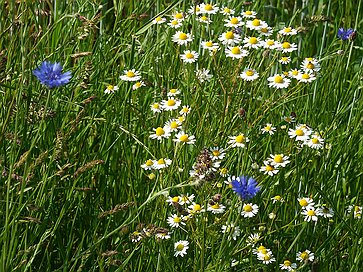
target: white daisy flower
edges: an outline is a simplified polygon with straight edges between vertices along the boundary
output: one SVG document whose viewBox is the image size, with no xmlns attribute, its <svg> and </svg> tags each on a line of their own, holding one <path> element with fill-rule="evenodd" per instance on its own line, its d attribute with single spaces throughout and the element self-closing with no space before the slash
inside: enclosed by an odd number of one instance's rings
<svg viewBox="0 0 363 272">
<path fill-rule="evenodd" d="M 178 21 L 182 21 L 186 18 L 186 14 L 184 12 L 180 11 L 175 11 L 174 13 L 173 11 L 172 17 L 173 19 Z"/>
<path fill-rule="evenodd" d="M 185 225 L 185 223 L 183 219 L 183 216 L 180 216 L 176 214 L 171 215 L 173 216 L 168 217 L 167 222 L 170 227 L 174 228 L 178 228 L 182 225 Z"/>
<path fill-rule="evenodd" d="M 317 210 L 313 207 L 309 207 L 311 208 L 307 208 L 303 210 L 302 210 L 301 214 L 305 216 L 304 218 L 304 222 L 305 221 L 309 222 L 312 221 L 316 222 L 318 220 L 318 216 L 320 215 Z"/>
<path fill-rule="evenodd" d="M 152 24 L 162 24 L 166 22 L 166 18 L 164 18 L 159 16 L 155 18 L 152 22 Z"/>
<path fill-rule="evenodd" d="M 314 74 L 308 73 L 299 73 L 296 78 L 299 82 L 308 83 L 309 83 L 315 80 L 316 78 Z"/>
<path fill-rule="evenodd" d="M 196 73 L 196 78 L 202 83 L 206 81 L 209 82 L 213 76 L 214 75 L 209 74 L 209 70 L 204 68 L 200 69 L 198 69 L 194 72 Z"/>
<path fill-rule="evenodd" d="M 299 198 L 297 199 L 299 203 L 299 204 L 302 208 L 303 209 L 313 209 L 315 204 L 315 203 L 312 198 L 308 198 L 307 197 L 303 198 Z"/>
<path fill-rule="evenodd" d="M 176 89 L 170 89 L 167 94 L 167 96 L 172 97 L 180 94 L 181 93 L 180 90 Z"/>
<path fill-rule="evenodd" d="M 243 41 L 244 45 L 243 47 L 249 48 L 253 48 L 256 49 L 263 46 L 263 45 L 258 37 L 245 37 Z"/>
<path fill-rule="evenodd" d="M 170 111 L 178 109 L 181 104 L 181 101 L 171 96 L 172 97 L 168 97 L 168 100 L 162 100 L 161 103 L 162 108 L 167 111 Z"/>
<path fill-rule="evenodd" d="M 286 41 L 280 44 L 282 45 L 278 48 L 278 49 L 282 51 L 284 53 L 292 52 L 297 50 L 297 45 L 294 43 L 290 43 Z"/>
<path fill-rule="evenodd" d="M 296 141 L 302 141 L 304 142 L 308 140 L 312 132 L 310 128 L 307 126 L 303 124 L 299 124 L 299 125 L 294 128 L 296 129 L 289 129 L 288 136 L 289 134 L 290 138 L 295 138 Z"/>
<path fill-rule="evenodd" d="M 162 111 L 162 107 L 159 103 L 155 102 L 157 103 L 153 103 L 151 106 L 151 110 L 155 113 L 160 112 Z"/>
<path fill-rule="evenodd" d="M 245 18 L 252 18 L 252 19 L 256 17 L 257 13 L 254 11 L 246 10 L 248 11 L 242 11 L 241 15 Z"/>
<path fill-rule="evenodd" d="M 235 226 L 232 222 L 231 224 L 227 224 L 222 226 L 222 233 L 224 233 L 228 234 L 227 239 L 230 240 L 230 239 L 237 240 L 237 237 L 240 236 L 240 230 L 239 226 Z"/>
<path fill-rule="evenodd" d="M 195 136 L 187 134 L 183 131 L 179 131 L 175 136 L 175 139 L 173 139 L 174 142 L 188 144 L 195 144 L 196 141 Z"/>
<path fill-rule="evenodd" d="M 279 265 L 281 269 L 281 270 L 294 271 L 295 271 L 296 267 L 297 269 L 297 264 L 295 263 L 290 262 L 292 261 L 286 260 L 283 262 L 284 263 Z"/>
<path fill-rule="evenodd" d="M 241 26 L 245 24 L 244 23 L 241 17 L 237 16 L 235 17 L 230 17 L 229 19 L 225 19 L 224 22 L 225 22 L 224 26 L 228 27 L 232 27 L 236 28 Z"/>
<path fill-rule="evenodd" d="M 310 148 L 317 149 L 322 149 L 324 146 L 324 139 L 320 137 L 320 135 L 316 133 L 313 135 L 311 135 L 309 139 L 305 141 L 305 143 L 304 144 L 309 146 Z"/>
<path fill-rule="evenodd" d="M 240 35 L 231 31 L 227 31 L 227 32 L 222 33 L 219 39 L 222 43 L 222 44 L 226 45 L 230 45 L 232 46 L 239 43 L 241 40 L 241 39 Z"/>
<path fill-rule="evenodd" d="M 208 206 L 207 211 L 211 211 L 214 215 L 215 214 L 223 213 L 226 207 L 224 205 L 217 203 L 216 203 L 212 205 L 208 203 Z"/>
<path fill-rule="evenodd" d="M 270 39 L 268 39 L 266 40 L 261 42 L 263 47 L 267 49 L 277 49 L 281 47 L 281 46 L 280 42 Z"/>
<path fill-rule="evenodd" d="M 276 127 L 273 127 L 273 125 L 268 123 L 268 124 L 265 125 L 261 130 L 262 130 L 262 134 L 269 133 L 267 134 L 273 135 L 275 132 L 276 131 Z"/>
<path fill-rule="evenodd" d="M 132 87 L 133 90 L 136 90 L 140 88 L 141 87 L 146 86 L 146 85 L 143 81 L 139 81 L 135 83 Z"/>
<path fill-rule="evenodd" d="M 152 170 L 154 167 L 154 161 L 150 159 L 148 159 L 145 163 L 140 166 L 145 170 Z"/>
<path fill-rule="evenodd" d="M 284 28 L 278 32 L 280 34 L 284 36 L 290 36 L 297 35 L 297 30 L 292 28 L 293 27 L 286 27 Z"/>
<path fill-rule="evenodd" d="M 162 140 L 163 138 L 167 138 L 166 139 L 170 137 L 171 136 L 170 131 L 166 128 L 159 127 L 157 128 L 153 128 L 153 132 L 155 132 L 149 136 L 149 137 L 153 139 Z"/>
<path fill-rule="evenodd" d="M 319 71 L 320 71 L 320 65 L 317 59 L 313 58 L 305 58 L 301 65 L 301 69 L 306 72 L 315 73 Z"/>
<path fill-rule="evenodd" d="M 108 85 L 104 92 L 106 94 L 108 94 L 113 93 L 119 89 L 118 86 Z"/>
<path fill-rule="evenodd" d="M 208 25 L 213 21 L 208 17 L 204 15 L 198 18 L 198 20 L 199 22 L 204 23 Z"/>
<path fill-rule="evenodd" d="M 282 154 L 271 154 L 269 159 L 268 159 L 271 164 L 280 167 L 286 167 L 286 165 L 290 163 L 289 158 L 290 157 Z"/>
<path fill-rule="evenodd" d="M 124 81 L 137 81 L 141 79 L 140 72 L 135 70 L 136 69 L 132 69 L 130 70 L 124 70 L 124 74 L 120 76 L 120 79 Z"/>
<path fill-rule="evenodd" d="M 228 144 L 231 144 L 231 147 L 238 147 L 245 148 L 247 142 L 249 142 L 249 138 L 247 137 L 242 133 L 236 136 L 231 136 L 227 137 L 231 140 L 228 141 Z"/>
<path fill-rule="evenodd" d="M 234 46 L 236 47 L 230 47 L 226 48 L 225 52 L 228 58 L 229 57 L 230 57 L 234 59 L 241 59 L 241 58 L 246 56 L 250 53 L 246 50 L 242 49 L 242 47 L 238 46 Z"/>
<path fill-rule="evenodd" d="M 222 7 L 219 12 L 224 15 L 233 15 L 235 12 L 236 11 L 227 7 Z"/>
<path fill-rule="evenodd" d="M 278 89 L 287 88 L 289 85 L 291 81 L 288 77 L 287 79 L 283 74 L 277 74 L 273 76 L 272 76 L 267 79 L 269 81 L 268 86 L 273 87 Z"/>
<path fill-rule="evenodd" d="M 247 68 L 248 69 L 246 69 L 239 75 L 243 80 L 247 81 L 251 81 L 256 80 L 259 76 L 259 75 L 256 70 Z"/>
<path fill-rule="evenodd" d="M 191 109 L 189 105 L 184 105 L 186 106 L 183 106 L 179 113 L 180 115 L 184 115 L 184 116 L 190 113 Z"/>
<path fill-rule="evenodd" d="M 177 31 L 173 36 L 171 40 L 179 45 L 186 45 L 190 42 L 192 41 L 192 35 L 188 33 L 185 33 L 181 31 Z"/>
<path fill-rule="evenodd" d="M 296 260 L 297 260 L 301 262 L 306 263 L 308 261 L 312 262 L 313 260 L 314 262 L 314 253 L 313 253 L 309 250 L 306 249 L 305 251 L 299 252 L 296 254 Z"/>
<path fill-rule="evenodd" d="M 291 62 L 291 58 L 288 56 L 284 56 L 279 59 L 279 63 L 283 64 L 287 64 Z"/>
<path fill-rule="evenodd" d="M 154 168 L 158 170 L 165 168 L 166 168 L 171 165 L 172 161 L 171 159 L 163 158 L 160 159 L 156 161 L 154 161 Z"/>
<path fill-rule="evenodd" d="M 296 69 L 293 69 L 288 72 L 289 77 L 297 79 L 299 77 L 300 73 L 300 71 Z"/>
<path fill-rule="evenodd" d="M 174 19 L 175 20 L 172 20 L 168 23 L 166 24 L 172 28 L 177 29 L 181 27 L 182 26 L 182 22 L 178 20 Z"/>
<path fill-rule="evenodd" d="M 181 56 L 180 56 L 182 60 L 186 63 L 193 63 L 198 59 L 199 55 L 196 51 L 185 50 Z"/>
<path fill-rule="evenodd" d="M 212 160 L 214 161 L 217 160 L 222 160 L 225 156 L 226 155 L 223 148 L 215 147 L 211 147 L 210 150 L 212 156 Z"/>
<path fill-rule="evenodd" d="M 263 36 L 266 36 L 267 37 L 272 35 L 273 33 L 273 29 L 270 27 L 264 27 L 259 29 L 259 33 Z"/>
<path fill-rule="evenodd" d="M 219 45 L 218 43 L 214 43 L 214 42 L 210 40 L 208 41 L 203 41 L 202 40 L 201 45 L 204 50 L 214 51 L 217 51 L 219 49 Z"/>
<path fill-rule="evenodd" d="M 244 217 L 253 217 L 257 214 L 259 209 L 257 205 L 255 204 L 250 203 L 248 204 L 243 204 L 241 215 Z"/>
<path fill-rule="evenodd" d="M 167 121 L 164 126 L 166 128 L 171 132 L 175 132 L 179 130 L 180 128 L 181 130 L 182 123 L 177 119 L 171 119 Z"/>
<path fill-rule="evenodd" d="M 267 28 L 268 26 L 266 22 L 258 19 L 253 19 L 255 20 L 250 20 L 246 22 L 246 27 L 251 30 L 260 30 L 262 28 Z"/>
<path fill-rule="evenodd" d="M 269 161 L 264 161 L 264 166 L 261 166 L 260 171 L 267 175 L 272 176 L 276 175 L 279 171 L 278 166 L 274 165 Z"/>
<path fill-rule="evenodd" d="M 201 12 L 200 5 L 195 5 L 197 6 L 192 5 L 188 10 L 188 13 L 191 15 L 196 14 L 194 15 L 199 15 Z"/>
<path fill-rule="evenodd" d="M 200 10 L 201 13 L 210 14 L 215 14 L 217 13 L 219 9 L 218 6 L 208 3 L 209 4 L 202 3 L 201 5 L 200 3 L 200 8 L 201 12 Z"/>
<path fill-rule="evenodd" d="M 182 257 L 187 254 L 187 250 L 188 248 L 189 242 L 185 240 L 180 240 L 174 244 L 174 251 L 175 249 L 174 256 L 176 257 L 180 256 Z"/>
</svg>

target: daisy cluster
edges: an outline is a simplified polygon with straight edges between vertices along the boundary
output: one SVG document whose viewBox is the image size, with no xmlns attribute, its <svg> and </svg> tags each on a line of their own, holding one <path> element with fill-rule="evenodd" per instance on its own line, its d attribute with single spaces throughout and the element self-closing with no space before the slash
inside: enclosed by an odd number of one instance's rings
<svg viewBox="0 0 363 272">
<path fill-rule="evenodd" d="M 256 62 L 250 61 L 250 56 L 255 56 L 261 52 L 273 57 L 268 58 L 280 72 L 275 74 L 271 71 L 270 75 L 267 79 L 268 86 L 278 89 L 288 88 L 294 79 L 299 83 L 309 83 L 315 80 L 320 70 L 320 65 L 318 59 L 311 57 L 306 57 L 296 68 L 286 69 L 295 57 L 293 54 L 298 51 L 298 47 L 294 40 L 299 31 L 291 26 L 286 26 L 280 29 L 269 26 L 266 21 L 262 20 L 255 11 L 250 10 L 238 11 L 231 8 L 210 3 L 202 3 L 195 6 L 191 6 L 187 12 L 177 11 L 172 14 L 169 19 L 162 17 L 156 17 L 153 22 L 156 25 L 165 24 L 168 28 L 172 28 L 174 32 L 171 39 L 173 43 L 180 47 L 180 58 L 184 64 L 196 63 L 200 64 L 200 59 L 209 57 L 223 59 L 228 58 L 241 61 L 245 60 L 251 64 L 244 63 L 244 67 L 240 73 L 239 78 L 248 82 L 257 80 L 260 76 L 261 72 L 257 71 Z M 187 26 L 195 21 L 201 29 L 208 28 L 210 36 L 202 37 L 185 30 Z M 213 75 L 209 75 L 209 70 L 203 68 L 196 70 L 197 78 L 202 82 L 210 79 Z M 221 33 L 219 27 L 216 31 L 212 26 L 218 26 L 222 23 L 225 26 Z"/>
</svg>

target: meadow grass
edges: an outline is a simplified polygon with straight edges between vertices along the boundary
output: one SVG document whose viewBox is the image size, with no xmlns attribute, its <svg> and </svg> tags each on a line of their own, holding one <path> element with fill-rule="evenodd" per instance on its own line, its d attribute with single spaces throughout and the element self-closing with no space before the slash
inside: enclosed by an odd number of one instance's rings
<svg viewBox="0 0 363 272">
<path fill-rule="evenodd" d="M 363 59 L 362 34 L 362 4 L 358 1 L 294 1 L 290 0 L 250 1 L 211 1 L 212 5 L 233 7 L 236 16 L 247 10 L 257 11 L 257 17 L 275 29 L 271 39 L 297 44 L 297 51 L 282 54 L 279 50 L 248 49 L 249 55 L 240 59 L 226 57 L 224 45 L 217 38 L 230 28 L 224 26 L 227 16 L 220 13 L 208 16 L 213 20 L 209 26 L 198 21 L 199 15 L 189 15 L 178 30 L 167 25 L 175 12 L 185 12 L 202 1 L 161 0 L 147 1 L 76 1 L 43 1 L 5 1 L 0 12 L 0 89 L 1 93 L 0 128 L 0 162 L 2 174 L 0 180 L 0 271 L 279 271 L 286 260 L 297 264 L 297 271 L 360 271 L 363 263 L 362 248 L 362 117 Z M 293 77 L 288 88 L 278 89 L 268 86 L 268 78 L 299 67 L 305 58 L 315 58 L 321 67 L 312 83 L 302 83 Z M 33 72 L 44 60 L 62 63 L 64 71 L 72 71 L 72 80 L 65 86 L 49 89 L 38 81 Z M 194 145 L 174 141 L 176 132 L 166 139 L 159 140 L 150 138 L 156 128 L 163 127 L 168 120 L 179 117 L 182 105 L 189 105 L 191 110 L 179 125 L 191 140 L 195 135 Z M 243 199 L 231 189 L 232 176 L 253 176 L 261 190 L 249 199 Z M 312 148 L 288 136 L 289 129 L 296 130 L 300 123 L 302 130 L 324 140 L 321 148 Z M 155 113 L 150 109 L 153 103 L 167 101 L 170 89 L 178 89 L 179 109 Z M 277 174 L 266 175 L 261 169 L 268 157 L 275 154 L 289 156 L 286 166 L 269 165 L 279 170 Z M 314 201 L 313 210 L 319 214 L 317 221 L 304 221 L 304 208 L 299 205 L 300 198 Z M 133 90 L 134 83 L 120 79 L 126 69 L 140 71 L 144 86 Z M 336 36 L 340 27 L 357 29 L 357 39 L 341 40 Z M 176 31 L 192 34 L 194 38 L 186 45 L 178 45 L 171 40 Z M 220 50 L 211 55 L 199 45 L 208 38 L 219 43 Z M 181 61 L 184 50 L 193 50 L 200 54 L 198 60 L 192 64 Z M 246 68 L 256 69 L 260 77 L 253 81 L 245 81 L 239 76 Z M 243 37 L 255 36 L 265 40 L 258 31 L 242 26 L 235 31 Z M 244 204 L 257 204 L 259 209 L 256 215 L 245 218 L 242 213 Z M 233 147 L 231 136 L 243 135 L 250 140 L 242 147 Z M 173 256 L 179 251 L 174 247 L 178 241 L 189 241 L 185 256 Z M 298 31 L 297 35 L 284 37 L 275 33 L 289 25 Z M 208 69 L 212 78 L 202 82 L 196 77 L 196 69 Z M 307 250 L 314 253 L 314 258 L 299 262 L 297 254 Z M 170 159 L 172 164 L 162 169 L 155 169 L 160 158 Z M 182 220 L 179 227 L 173 227 L 167 221 L 173 214 Z M 219 146 L 225 157 L 216 159 L 209 150 Z M 333 216 L 325 219 L 320 213 L 323 207 L 331 208 Z M 261 131 L 269 123 L 277 129 L 272 135 Z M 291 56 L 291 62 L 285 65 L 278 62 L 281 56 Z M 151 170 L 141 168 L 148 159 L 153 160 Z M 156 17 L 167 18 L 164 24 L 152 24 Z M 117 86 L 118 90 L 105 93 L 109 85 Z M 194 202 L 200 205 L 201 211 L 188 207 Z M 217 205 L 226 207 L 218 213 L 214 210 Z M 259 238 L 251 241 L 250 234 L 256 234 Z M 272 201 L 277 195 L 284 201 Z"/>
</svg>

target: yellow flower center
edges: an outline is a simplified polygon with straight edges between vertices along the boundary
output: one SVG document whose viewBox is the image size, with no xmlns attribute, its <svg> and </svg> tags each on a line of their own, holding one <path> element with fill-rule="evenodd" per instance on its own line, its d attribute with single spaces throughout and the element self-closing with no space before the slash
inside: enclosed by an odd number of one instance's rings
<svg viewBox="0 0 363 272">
<path fill-rule="evenodd" d="M 141 82 L 137 82 L 136 84 L 135 82 L 135 87 L 137 88 L 141 87 Z"/>
<path fill-rule="evenodd" d="M 218 150 L 213 150 L 212 154 L 214 155 L 212 156 L 216 156 L 216 157 L 220 155 L 220 151 Z"/>
<path fill-rule="evenodd" d="M 170 124 L 170 127 L 173 129 L 175 129 L 179 127 L 178 123 L 176 121 L 172 121 Z"/>
<path fill-rule="evenodd" d="M 177 251 L 182 251 L 184 249 L 184 245 L 182 244 L 178 244 L 176 248 Z"/>
<path fill-rule="evenodd" d="M 299 71 L 298 73 L 298 70 L 294 70 L 290 73 L 293 73 L 291 74 L 295 76 L 298 75 Z"/>
<path fill-rule="evenodd" d="M 259 19 L 255 19 L 252 21 L 252 25 L 255 26 L 260 26 L 260 20 Z"/>
<path fill-rule="evenodd" d="M 236 55 L 241 53 L 241 51 L 239 47 L 234 47 L 231 49 L 231 53 Z"/>
<path fill-rule="evenodd" d="M 286 33 L 290 33 L 291 31 L 291 27 L 287 27 L 289 28 L 285 28 L 284 31 Z"/>
<path fill-rule="evenodd" d="M 289 42 L 283 42 L 282 46 L 284 49 L 288 49 L 292 47 L 291 46 Z"/>
<path fill-rule="evenodd" d="M 258 43 L 258 39 L 256 37 L 252 37 L 249 39 L 249 43 L 252 44 L 257 44 Z"/>
<path fill-rule="evenodd" d="M 267 165 L 266 167 L 266 171 L 269 171 L 267 172 L 272 171 L 274 170 L 274 167 L 270 165 Z"/>
<path fill-rule="evenodd" d="M 201 209 L 201 208 L 200 204 L 196 204 L 193 206 L 193 210 L 196 211 L 200 211 Z"/>
<path fill-rule="evenodd" d="M 280 201 L 281 201 L 281 196 L 278 195 L 274 197 L 275 200 Z"/>
<path fill-rule="evenodd" d="M 157 103 L 156 103 L 151 106 L 155 109 L 159 109 L 160 107 L 161 106 Z"/>
<path fill-rule="evenodd" d="M 172 198 L 172 202 L 179 202 L 179 196 L 176 196 Z"/>
<path fill-rule="evenodd" d="M 217 203 L 211 206 L 213 209 L 219 209 L 220 207 L 221 206 Z"/>
<path fill-rule="evenodd" d="M 278 155 L 274 156 L 274 161 L 277 163 L 282 163 L 283 161 L 283 156 L 281 155 Z"/>
<path fill-rule="evenodd" d="M 160 127 L 158 127 L 155 132 L 156 135 L 159 136 L 166 134 L 165 133 L 164 129 Z"/>
<path fill-rule="evenodd" d="M 229 8 L 225 7 L 223 11 L 226 13 L 230 13 L 231 11 Z"/>
<path fill-rule="evenodd" d="M 244 73 L 248 76 L 253 76 L 254 75 L 254 71 L 252 70 L 248 70 Z"/>
<path fill-rule="evenodd" d="M 147 160 L 145 164 L 147 165 L 145 166 L 152 166 L 153 165 L 153 161 L 149 159 L 150 160 Z"/>
<path fill-rule="evenodd" d="M 108 85 L 107 88 L 108 90 L 112 91 L 114 87 L 113 85 Z"/>
<path fill-rule="evenodd" d="M 314 69 L 315 67 L 315 65 L 313 64 L 314 63 L 308 62 L 306 66 L 306 68 L 310 69 Z"/>
<path fill-rule="evenodd" d="M 210 11 L 214 10 L 213 9 L 213 6 L 210 4 L 206 4 L 205 6 L 205 10 Z"/>
<path fill-rule="evenodd" d="M 261 246 L 258 247 L 258 251 L 261 252 L 263 251 L 261 250 L 267 249 L 265 247 L 261 245 Z"/>
<path fill-rule="evenodd" d="M 309 210 L 307 213 L 308 216 L 315 216 L 315 214 L 316 214 L 314 210 Z"/>
<path fill-rule="evenodd" d="M 303 199 L 299 200 L 299 202 L 300 206 L 305 207 L 309 204 L 308 203 L 306 199 Z"/>
<path fill-rule="evenodd" d="M 169 106 L 173 106 L 177 103 L 176 102 L 174 99 L 170 99 L 167 101 L 167 105 Z"/>
<path fill-rule="evenodd" d="M 251 205 L 248 204 L 244 206 L 243 209 L 245 212 L 252 212 L 253 209 Z"/>
<path fill-rule="evenodd" d="M 319 139 L 318 138 L 314 138 L 311 140 L 313 144 L 318 144 L 319 143 Z"/>
<path fill-rule="evenodd" d="M 276 43 L 272 40 L 269 40 L 265 43 L 269 46 L 272 46 Z"/>
<path fill-rule="evenodd" d="M 135 75 L 136 74 L 132 71 L 128 71 L 126 74 L 127 77 L 134 77 Z"/>
<path fill-rule="evenodd" d="M 253 14 L 252 11 L 245 11 L 245 14 L 248 15 L 252 15 Z"/>
<path fill-rule="evenodd" d="M 184 56 L 188 59 L 193 59 L 194 57 L 195 56 L 191 53 L 188 53 Z"/>
<path fill-rule="evenodd" d="M 213 46 L 213 42 L 211 41 L 209 41 L 204 44 L 208 47 L 212 47 Z"/>
<path fill-rule="evenodd" d="M 306 60 L 310 62 L 313 61 L 313 58 L 306 58 Z"/>
<path fill-rule="evenodd" d="M 297 129 L 295 132 L 296 135 L 299 136 L 304 136 L 305 134 L 303 130 L 301 129 Z"/>
<path fill-rule="evenodd" d="M 188 142 L 189 138 L 188 135 L 185 134 L 181 136 L 180 135 L 179 140 L 182 142 Z"/>
<path fill-rule="evenodd" d="M 265 254 L 264 256 L 264 260 L 267 261 L 271 259 L 271 258 L 270 254 Z"/>
<path fill-rule="evenodd" d="M 178 24 L 178 21 L 174 20 L 170 22 L 172 23 L 171 24 L 175 26 L 176 25 Z"/>
<path fill-rule="evenodd" d="M 292 263 L 288 260 L 285 260 L 283 264 L 285 265 L 283 266 L 290 267 Z"/>
<path fill-rule="evenodd" d="M 220 168 L 220 173 L 224 175 L 226 175 L 228 173 L 228 169 L 226 168 L 222 168 L 221 170 Z"/>
<path fill-rule="evenodd" d="M 267 131 L 271 131 L 271 127 L 272 126 L 269 125 L 265 126 L 264 130 L 265 129 Z"/>
<path fill-rule="evenodd" d="M 183 33 L 180 33 L 179 35 L 179 39 L 182 40 L 186 40 L 188 38 L 187 34 Z"/>
<path fill-rule="evenodd" d="M 237 18 L 233 17 L 230 21 L 231 24 L 238 24 L 239 22 L 239 20 Z"/>
<path fill-rule="evenodd" d="M 183 14 L 181 13 L 177 13 L 177 15 L 176 13 L 174 17 L 179 20 L 183 18 Z"/>
<path fill-rule="evenodd" d="M 208 21 L 208 17 L 204 16 L 203 15 L 200 19 L 203 21 Z"/>
<path fill-rule="evenodd" d="M 268 28 L 261 28 L 260 31 L 264 33 L 267 33 L 268 32 Z"/>
<path fill-rule="evenodd" d="M 234 33 L 230 31 L 229 31 L 225 33 L 225 38 L 228 39 L 233 39 L 234 37 Z"/>
<path fill-rule="evenodd" d="M 287 57 L 282 57 L 281 60 L 282 62 L 286 62 L 290 59 Z"/>
<path fill-rule="evenodd" d="M 176 223 L 180 223 L 181 222 L 181 218 L 180 217 L 176 217 L 172 220 Z"/>
<path fill-rule="evenodd" d="M 173 94 L 177 93 L 177 89 L 170 89 L 169 92 Z"/>
<path fill-rule="evenodd" d="M 157 17 L 156 19 L 155 17 L 155 21 L 159 22 L 163 20 L 162 19 L 161 17 Z"/>
<path fill-rule="evenodd" d="M 304 79 L 309 79 L 310 77 L 310 75 L 305 73 L 302 75 L 303 80 Z"/>
<path fill-rule="evenodd" d="M 242 143 L 246 140 L 245 139 L 244 135 L 238 135 L 238 137 L 237 135 L 235 139 L 236 143 Z"/>
<path fill-rule="evenodd" d="M 283 77 L 282 77 L 278 75 L 276 77 L 275 75 L 274 82 L 277 83 L 283 83 L 284 82 Z"/>
<path fill-rule="evenodd" d="M 304 260 L 307 260 L 309 256 L 307 252 L 303 251 L 305 252 L 303 252 L 300 254 L 300 258 Z"/>
<path fill-rule="evenodd" d="M 163 160 L 162 158 L 157 161 L 157 163 L 160 164 L 158 165 L 165 164 L 164 158 Z"/>
<path fill-rule="evenodd" d="M 183 122 L 185 121 L 185 117 L 184 116 L 180 116 L 179 118 L 178 116 L 178 121 L 182 123 Z"/>
<path fill-rule="evenodd" d="M 156 178 L 156 175 L 154 173 L 150 173 L 148 176 L 149 179 L 152 180 Z"/>
</svg>

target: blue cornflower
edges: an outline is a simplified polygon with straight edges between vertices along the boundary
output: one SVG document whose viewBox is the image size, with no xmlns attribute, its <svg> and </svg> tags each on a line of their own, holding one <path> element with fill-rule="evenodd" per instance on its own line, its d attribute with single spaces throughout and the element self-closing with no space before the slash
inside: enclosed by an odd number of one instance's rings
<svg viewBox="0 0 363 272">
<path fill-rule="evenodd" d="M 247 200 L 253 197 L 260 191 L 261 187 L 257 186 L 257 183 L 255 179 L 251 177 L 245 176 L 241 176 L 237 177 L 233 176 L 230 180 L 230 184 L 232 185 L 232 189 L 244 200 Z"/>
<path fill-rule="evenodd" d="M 355 32 L 354 30 L 350 28 L 346 30 L 343 28 L 339 28 L 337 35 L 338 37 L 339 38 L 344 41 L 345 40 L 347 40 L 353 37 L 353 35 Z"/>
<path fill-rule="evenodd" d="M 69 71 L 62 73 L 62 69 L 63 69 L 62 65 L 59 63 L 52 63 L 47 61 L 43 61 L 41 65 L 41 66 L 34 70 L 33 69 L 33 73 L 38 79 L 41 83 L 49 88 L 59 87 L 67 84 L 69 81 L 71 77 L 71 72 Z"/>
</svg>

